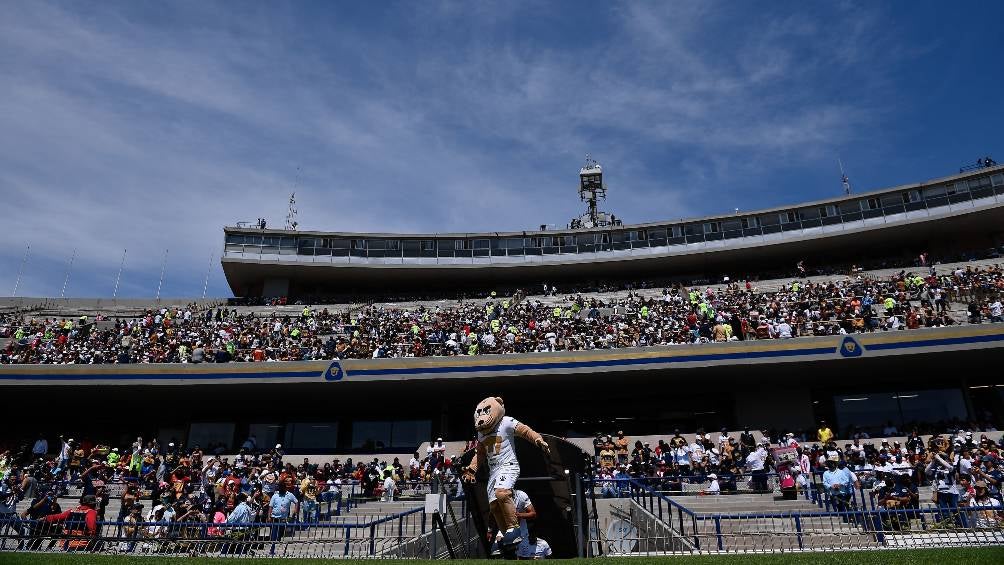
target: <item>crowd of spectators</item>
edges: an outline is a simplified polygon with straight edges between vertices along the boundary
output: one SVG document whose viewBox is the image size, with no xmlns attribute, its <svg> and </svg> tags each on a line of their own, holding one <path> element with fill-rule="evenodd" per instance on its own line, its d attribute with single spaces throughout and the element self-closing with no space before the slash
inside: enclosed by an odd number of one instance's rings
<svg viewBox="0 0 1004 565">
<path fill-rule="evenodd" d="M 0 316 L 0 337 L 8 342 L 0 350 L 0 364 L 53 364 L 246 362 L 496 354 L 584 350 L 740 340 L 774 339 L 933 327 L 1002 320 L 1001 294 L 1004 289 L 1004 269 L 995 265 L 986 267 L 966 266 L 945 274 L 902 272 L 882 280 L 859 275 L 825 283 L 795 281 L 765 292 L 750 281 L 703 287 L 670 286 L 659 292 L 629 292 L 626 297 L 608 298 L 576 294 L 546 300 L 490 295 L 487 299 L 433 307 L 422 305 L 411 308 L 376 305 L 350 311 L 305 307 L 294 316 L 231 309 L 161 308 L 136 318 L 108 320 L 36 318 L 23 314 Z M 968 303 L 966 314 L 952 314 L 950 302 Z"/>
<path fill-rule="evenodd" d="M 829 427 L 822 422 L 811 445 L 789 432 L 773 438 L 765 434 L 758 440 L 747 428 L 737 437 L 724 429 L 718 434 L 700 432 L 686 437 L 678 431 L 668 440 L 659 440 L 657 445 L 629 440 L 621 431 L 615 436 L 599 435 L 593 440 L 597 482 L 604 497 L 624 496 L 631 479 L 667 492 L 683 492 L 692 484 L 702 493 L 714 495 L 738 491 L 771 492 L 776 487 L 767 480 L 771 473 L 782 493 L 817 492 L 835 511 L 845 511 L 865 502 L 856 493 L 872 498 L 867 504 L 886 509 L 919 509 L 922 502 L 930 502 L 950 514 L 959 508 L 982 507 L 975 517 L 981 527 L 999 527 L 1004 525 L 1002 498 L 1004 491 L 1004 437 L 999 444 L 985 435 L 959 429 L 950 433 L 934 433 L 925 439 L 914 429 L 905 441 L 855 439 L 840 445 Z M 931 486 L 930 500 L 921 501 L 920 487 Z M 900 521 L 893 519 L 896 528 Z"/>
<path fill-rule="evenodd" d="M 421 483 L 428 489 L 441 487 L 451 492 L 460 485 L 442 441 L 431 445 L 424 459 L 417 452 L 410 462 L 372 460 L 368 462 L 335 459 L 320 466 L 304 458 L 299 466 L 285 460 L 281 443 L 268 450 L 258 449 L 254 435 L 248 438 L 234 458 L 206 454 L 198 445 L 186 449 L 170 441 L 165 447 L 156 440 L 145 441 L 140 436 L 129 446 L 116 447 L 61 437 L 53 450 L 45 437 L 40 435 L 36 441 L 16 452 L 6 451 L 0 454 L 0 537 L 15 529 L 22 536 L 54 531 L 45 526 L 64 522 L 72 511 L 87 515 L 87 527 L 93 529 L 99 521 L 123 522 L 127 538 L 165 539 L 189 524 L 219 524 L 208 532 L 210 536 L 237 531 L 250 524 L 313 523 L 339 512 L 349 497 L 393 499 L 403 486 Z M 81 491 L 81 505 L 63 509 L 59 498 L 72 489 Z M 117 515 L 106 512 L 113 495 L 119 499 Z M 18 502 L 31 501 L 17 514 Z"/>
</svg>

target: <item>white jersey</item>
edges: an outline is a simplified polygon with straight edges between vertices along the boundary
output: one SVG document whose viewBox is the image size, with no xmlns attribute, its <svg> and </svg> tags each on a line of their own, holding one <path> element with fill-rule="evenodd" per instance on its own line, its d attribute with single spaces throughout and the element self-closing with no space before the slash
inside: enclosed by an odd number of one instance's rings
<svg viewBox="0 0 1004 565">
<path fill-rule="evenodd" d="M 551 557 L 552 551 L 547 541 L 542 538 L 538 537 L 535 543 L 531 543 L 526 538 L 520 545 L 517 550 L 517 557 L 524 559 L 543 559 Z"/>
<path fill-rule="evenodd" d="M 495 433 L 488 435 L 478 432 L 478 442 L 485 448 L 489 469 L 495 469 L 502 466 L 519 466 L 514 449 L 514 441 L 515 429 L 520 423 L 512 417 L 504 416 L 501 421 Z"/>
<path fill-rule="evenodd" d="M 513 494 L 516 512 L 519 513 L 526 513 L 528 508 L 532 507 L 532 504 L 527 494 L 523 490 L 514 489 Z M 528 527 L 525 519 L 519 519 L 519 526 L 522 539 L 525 540 L 528 538 Z"/>
</svg>

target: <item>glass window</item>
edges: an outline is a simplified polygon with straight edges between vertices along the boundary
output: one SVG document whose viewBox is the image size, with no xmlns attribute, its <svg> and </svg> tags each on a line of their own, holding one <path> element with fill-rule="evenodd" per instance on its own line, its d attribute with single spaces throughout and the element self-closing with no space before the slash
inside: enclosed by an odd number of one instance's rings
<svg viewBox="0 0 1004 565">
<path fill-rule="evenodd" d="M 421 243 L 423 251 L 433 251 L 435 248 L 435 240 L 422 240 Z"/>
<path fill-rule="evenodd" d="M 227 234 L 225 240 L 226 244 L 244 244 L 245 240 L 244 236 L 239 234 Z"/>
<path fill-rule="evenodd" d="M 1004 174 L 996 174 L 991 176 L 991 182 L 994 187 L 1004 185 Z"/>
<path fill-rule="evenodd" d="M 856 425 L 868 431 L 878 432 L 891 420 L 904 435 L 914 422 L 925 422 L 946 421 L 956 418 L 964 420 L 968 417 L 961 390 L 957 389 L 898 391 L 875 393 L 869 393 L 835 396 L 834 403 L 839 426 Z"/>
<path fill-rule="evenodd" d="M 204 452 L 210 452 L 210 446 L 215 446 L 221 443 L 228 450 L 233 447 L 235 428 L 235 424 L 231 423 L 191 423 L 188 436 L 188 445 L 193 447 L 197 446 L 201 447 Z"/>
<path fill-rule="evenodd" d="M 490 239 L 477 239 L 473 241 L 474 249 L 490 249 Z"/>
<path fill-rule="evenodd" d="M 337 448 L 338 434 L 338 423 L 291 423 L 286 425 L 284 446 L 301 449 L 318 449 L 331 450 Z"/>
<path fill-rule="evenodd" d="M 410 451 L 414 449 L 420 444 L 431 439 L 431 420 L 416 420 L 414 421 L 396 421 L 392 423 L 391 443 L 391 447 L 406 449 Z"/>
<path fill-rule="evenodd" d="M 392 423 L 388 421 L 355 421 L 352 425 L 352 448 L 357 449 L 371 450 L 386 449 L 391 445 L 391 439 Z"/>
<path fill-rule="evenodd" d="M 943 196 L 946 194 L 946 187 L 943 185 L 933 187 L 925 188 L 923 192 L 925 198 L 930 198 L 934 197 Z"/>
<path fill-rule="evenodd" d="M 283 430 L 284 425 L 278 424 L 251 424 L 249 427 L 249 437 L 254 436 L 258 448 L 263 449 L 271 449 L 275 444 L 281 443 Z M 236 447 L 240 447 L 247 438 L 238 438 L 239 443 Z"/>
<path fill-rule="evenodd" d="M 920 192 L 917 190 L 911 190 L 906 192 L 902 193 L 903 203 L 912 203 L 920 201 Z"/>
<path fill-rule="evenodd" d="M 850 214 L 859 212 L 862 210 L 861 205 L 861 201 L 856 201 L 843 202 L 839 205 L 839 209 L 842 214 Z"/>
<path fill-rule="evenodd" d="M 705 223 L 703 227 L 705 233 L 718 233 L 720 230 L 720 226 L 718 222 L 712 222 L 708 223 Z"/>
<path fill-rule="evenodd" d="M 743 229 L 748 229 L 752 228 L 759 227 L 760 223 L 758 217 L 743 217 L 742 220 L 742 225 Z"/>
</svg>

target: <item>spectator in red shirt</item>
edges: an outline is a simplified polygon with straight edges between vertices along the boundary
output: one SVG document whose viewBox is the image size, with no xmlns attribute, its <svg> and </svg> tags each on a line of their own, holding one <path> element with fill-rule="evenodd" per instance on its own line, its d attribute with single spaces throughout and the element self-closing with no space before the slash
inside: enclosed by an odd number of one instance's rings
<svg viewBox="0 0 1004 565">
<path fill-rule="evenodd" d="M 46 523 L 64 523 L 64 530 L 69 538 L 66 546 L 67 550 L 87 550 L 91 542 L 96 539 L 98 531 L 97 525 L 98 517 L 96 509 L 96 497 L 91 494 L 82 496 L 79 506 L 61 513 L 49 515 L 44 518 Z M 72 524 L 65 524 L 73 515 Z M 81 524 L 78 518 L 80 515 L 84 516 Z"/>
</svg>

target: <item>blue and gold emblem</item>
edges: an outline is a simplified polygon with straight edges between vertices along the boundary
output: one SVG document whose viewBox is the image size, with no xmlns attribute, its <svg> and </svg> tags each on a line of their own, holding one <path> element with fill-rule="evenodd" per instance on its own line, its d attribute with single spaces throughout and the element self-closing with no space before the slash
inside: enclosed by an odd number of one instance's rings
<svg viewBox="0 0 1004 565">
<path fill-rule="evenodd" d="M 324 373 L 324 379 L 327 381 L 340 381 L 346 374 L 340 363 L 340 359 L 334 359 Z"/>
<path fill-rule="evenodd" d="M 861 345 L 857 343 L 855 339 L 850 336 L 846 336 L 841 343 L 839 350 L 841 356 L 846 357 L 860 357 L 863 353 L 864 349 Z"/>
</svg>

